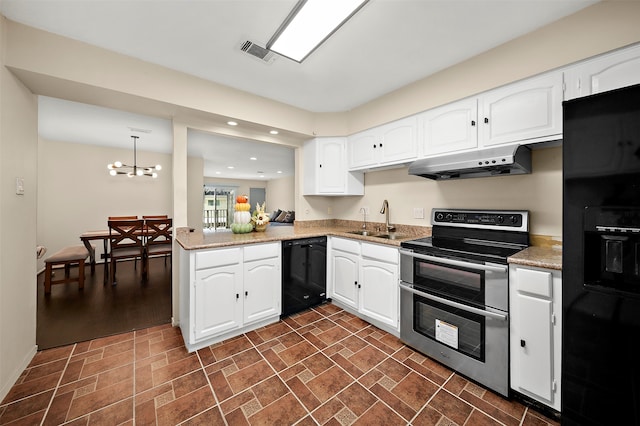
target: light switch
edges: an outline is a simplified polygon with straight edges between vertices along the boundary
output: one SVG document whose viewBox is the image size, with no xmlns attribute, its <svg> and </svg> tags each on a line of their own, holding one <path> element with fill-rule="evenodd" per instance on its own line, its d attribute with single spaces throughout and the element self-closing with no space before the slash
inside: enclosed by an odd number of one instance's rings
<svg viewBox="0 0 640 426">
<path fill-rule="evenodd" d="M 24 195 L 24 179 L 22 178 L 17 177 L 16 180 L 16 194 L 19 195 Z"/>
<path fill-rule="evenodd" d="M 413 211 L 413 217 L 416 219 L 424 219 L 424 208 L 414 208 Z"/>
</svg>

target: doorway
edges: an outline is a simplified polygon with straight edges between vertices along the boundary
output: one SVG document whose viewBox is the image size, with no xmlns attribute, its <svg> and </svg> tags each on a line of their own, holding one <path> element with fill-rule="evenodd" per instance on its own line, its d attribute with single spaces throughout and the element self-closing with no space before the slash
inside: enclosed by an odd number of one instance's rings
<svg viewBox="0 0 640 426">
<path fill-rule="evenodd" d="M 262 205 L 265 201 L 266 194 L 265 189 L 266 188 L 250 188 L 250 194 L 249 199 L 251 206 L 251 210 L 249 211 L 253 214 L 254 213 L 256 204 L 258 204 Z"/>
<path fill-rule="evenodd" d="M 233 217 L 236 188 L 230 187 L 218 187 L 204 186 L 204 193 L 203 218 L 203 229 L 213 231 L 229 229 L 232 221 L 228 219 Z"/>
</svg>

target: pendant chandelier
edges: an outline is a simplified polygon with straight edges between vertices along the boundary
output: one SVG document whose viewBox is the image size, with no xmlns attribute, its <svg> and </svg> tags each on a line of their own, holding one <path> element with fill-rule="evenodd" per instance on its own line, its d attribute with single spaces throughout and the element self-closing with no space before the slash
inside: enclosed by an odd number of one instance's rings
<svg viewBox="0 0 640 426">
<path fill-rule="evenodd" d="M 149 167 L 145 166 L 137 166 L 137 142 L 138 136 L 130 136 L 133 138 L 134 146 L 134 162 L 133 166 L 124 164 L 122 162 L 118 161 L 108 165 L 109 173 L 111 176 L 122 175 L 127 175 L 128 177 L 141 176 L 148 176 L 154 178 L 158 177 L 157 171 L 161 170 L 161 165 L 157 165 Z"/>
</svg>

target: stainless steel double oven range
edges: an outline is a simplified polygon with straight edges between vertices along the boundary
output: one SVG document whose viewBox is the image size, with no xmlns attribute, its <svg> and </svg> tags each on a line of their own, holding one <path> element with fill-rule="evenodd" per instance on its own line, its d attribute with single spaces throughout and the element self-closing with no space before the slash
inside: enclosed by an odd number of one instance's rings
<svg viewBox="0 0 640 426">
<path fill-rule="evenodd" d="M 403 242 L 401 246 L 401 300 L 401 339 L 412 347 L 500 394 L 507 396 L 509 387 L 509 366 L 508 257 L 527 247 L 529 243 L 529 220 L 527 211 L 494 211 L 434 209 L 431 217 L 432 237 Z"/>
</svg>

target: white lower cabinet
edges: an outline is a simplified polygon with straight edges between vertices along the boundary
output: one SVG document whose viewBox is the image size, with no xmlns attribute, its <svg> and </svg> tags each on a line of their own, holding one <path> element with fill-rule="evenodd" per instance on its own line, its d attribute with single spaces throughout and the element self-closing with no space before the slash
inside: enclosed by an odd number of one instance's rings
<svg viewBox="0 0 640 426">
<path fill-rule="evenodd" d="M 330 261 L 331 273 L 331 296 L 335 303 L 358 315 L 379 327 L 397 335 L 399 322 L 398 315 L 398 272 L 399 256 L 397 248 L 333 237 L 331 241 Z"/>
<path fill-rule="evenodd" d="M 511 388 L 560 412 L 561 354 L 561 316 L 562 308 L 561 297 L 562 285 L 561 271 L 510 264 L 510 358 Z"/>
<path fill-rule="evenodd" d="M 275 243 L 257 244 L 231 248 L 188 251 L 181 249 L 180 316 L 180 325 L 187 350 L 193 351 L 211 344 L 279 320 L 281 309 L 281 254 L 280 242 Z"/>
</svg>

